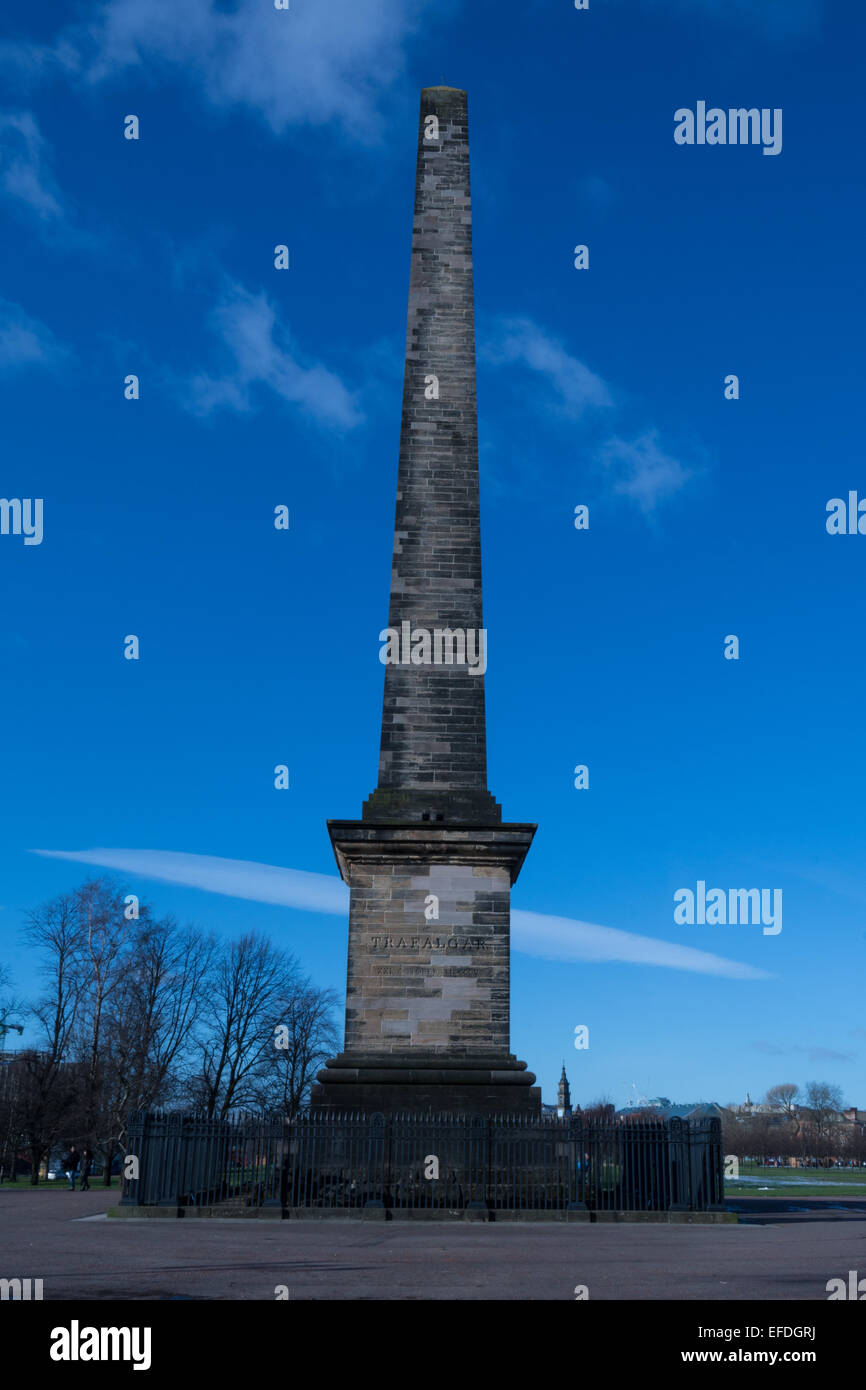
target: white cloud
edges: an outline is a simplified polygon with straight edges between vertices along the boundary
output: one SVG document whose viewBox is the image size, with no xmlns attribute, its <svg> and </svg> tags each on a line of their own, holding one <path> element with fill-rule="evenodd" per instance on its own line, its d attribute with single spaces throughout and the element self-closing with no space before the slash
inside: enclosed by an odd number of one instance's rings
<svg viewBox="0 0 866 1390">
<path fill-rule="evenodd" d="M 50 329 L 44 324 L 31 316 L 20 306 L 0 299 L 0 370 L 36 365 L 54 366 L 66 357 L 66 350 L 58 343 Z"/>
<path fill-rule="evenodd" d="M 523 365 L 541 376 L 550 388 L 559 408 L 571 418 L 578 418 L 589 408 L 607 408 L 613 404 L 610 392 L 605 382 L 583 363 L 567 352 L 560 340 L 546 332 L 528 318 L 501 319 L 493 333 L 484 343 L 479 354 L 483 359 L 495 365 Z"/>
<path fill-rule="evenodd" d="M 301 362 L 287 329 L 278 323 L 276 311 L 263 292 L 253 294 L 234 283 L 229 285 L 211 317 L 211 325 L 232 361 L 230 371 L 218 376 L 199 374 L 183 384 L 183 401 L 194 414 L 207 415 L 220 408 L 248 410 L 252 407 L 251 391 L 254 387 L 265 386 L 285 400 L 300 407 L 321 424 L 351 429 L 363 419 L 352 395 L 335 374 L 321 364 Z"/>
<path fill-rule="evenodd" d="M 348 890 L 337 877 L 252 862 L 165 851 L 93 849 L 73 852 L 35 850 L 39 855 L 94 865 L 116 871 L 249 900 L 331 914 L 344 915 L 348 909 Z M 512 948 L 525 954 L 554 960 L 634 963 L 739 979 L 767 978 L 767 972 L 690 947 L 567 918 L 516 910 L 512 911 Z"/>
<path fill-rule="evenodd" d="M 61 36 L 53 45 L 43 44 L 27 40 L 0 40 L 0 61 L 10 77 L 17 77 L 25 86 L 36 85 L 40 80 L 54 77 L 59 70 L 74 74 L 81 66 L 81 56 L 77 48 Z"/>
<path fill-rule="evenodd" d="M 547 386 L 549 399 L 543 402 L 544 415 L 550 416 L 552 403 L 560 414 L 571 420 L 579 420 L 592 410 L 616 409 L 613 393 L 607 383 L 582 362 L 568 352 L 561 340 L 526 318 L 504 318 L 498 322 L 479 350 L 480 359 L 497 366 L 519 365 L 535 373 Z M 596 457 L 606 473 L 613 492 L 629 499 L 648 517 L 654 512 L 659 503 L 677 493 L 694 473 L 661 448 L 656 430 L 648 429 L 634 438 L 611 437 L 597 450 Z"/>
<path fill-rule="evenodd" d="M 767 978 L 767 972 L 695 948 L 577 920 L 513 909 L 511 916 L 513 948 L 526 954 L 557 960 L 576 961 L 615 962 L 655 966 L 740 979 Z"/>
<path fill-rule="evenodd" d="M 91 850 L 71 852 L 36 850 L 39 855 L 95 865 L 112 870 L 237 898 L 329 914 L 340 914 L 348 911 L 349 891 L 338 877 L 247 861 L 169 851 L 151 851 L 96 848 Z"/>
<path fill-rule="evenodd" d="M 645 515 L 650 515 L 661 501 L 670 497 L 680 490 L 693 474 L 677 460 L 663 451 L 658 442 L 658 432 L 651 429 L 631 440 L 613 437 L 601 447 L 599 458 L 613 480 L 613 490 L 635 502 Z"/>
<path fill-rule="evenodd" d="M 31 80 L 58 66 L 95 84 L 140 68 L 156 82 L 170 69 L 197 84 L 215 108 L 247 107 L 259 113 L 277 134 L 294 124 L 339 123 L 352 138 L 362 143 L 374 141 L 383 131 L 378 107 L 381 94 L 405 73 L 404 46 L 427 5 L 425 0 L 293 0 L 290 9 L 277 11 L 270 0 L 240 0 L 230 9 L 215 0 L 113 0 L 100 6 L 93 22 L 67 27 L 54 45 L 11 43 L 0 47 L 0 55 Z"/>
<path fill-rule="evenodd" d="M 23 204 L 42 221 L 54 220 L 63 216 L 62 198 L 47 163 L 47 145 L 32 114 L 25 111 L 0 111 L 0 188 L 5 195 Z"/>
<path fill-rule="evenodd" d="M 783 1047 L 767 1041 L 761 1040 L 753 1042 L 752 1046 L 755 1050 L 767 1055 L 790 1055 L 794 1053 L 808 1054 L 809 1062 L 830 1061 L 841 1061 L 845 1062 L 855 1060 L 855 1054 L 815 1045 L 807 1046 L 800 1044 L 793 1044 Z M 856 1032 L 863 1030 L 852 1030 Z"/>
</svg>

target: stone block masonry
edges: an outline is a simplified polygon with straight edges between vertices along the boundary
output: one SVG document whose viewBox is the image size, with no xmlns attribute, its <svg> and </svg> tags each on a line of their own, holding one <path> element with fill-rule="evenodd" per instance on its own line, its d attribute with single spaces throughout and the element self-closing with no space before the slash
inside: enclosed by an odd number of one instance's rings
<svg viewBox="0 0 866 1390">
<path fill-rule="evenodd" d="M 358 867 L 353 874 L 346 1022 L 346 1048 L 395 1052 L 410 1047 L 439 1051 L 450 1048 L 489 1053 L 491 1047 L 509 1047 L 509 878 L 507 869 L 431 863 L 425 870 L 414 866 Z M 425 901 L 432 896 L 438 900 L 439 920 L 425 920 Z"/>
<path fill-rule="evenodd" d="M 421 94 L 401 432 L 388 626 L 398 629 L 405 619 L 422 628 L 483 629 L 468 118 L 466 93 L 450 88 L 431 88 Z M 386 669 L 379 769 L 379 788 L 413 788 L 435 793 L 470 788 L 488 813 L 484 687 L 481 677 L 446 667 L 390 667 Z M 430 396 L 427 384 L 432 375 L 438 380 L 438 396 Z M 432 116 L 439 125 L 436 138 L 426 138 Z"/>
<path fill-rule="evenodd" d="M 502 823 L 501 809 L 487 788 L 484 669 L 404 660 L 385 665 L 378 785 L 364 804 L 361 821 L 330 821 L 329 830 L 340 872 L 350 891 L 345 1050 L 320 1072 L 312 1104 L 344 1110 L 436 1109 L 477 1112 L 538 1112 L 541 1100 L 532 1075 L 510 1052 L 510 891 L 534 835 L 535 825 Z M 483 631 L 467 94 L 440 86 L 421 93 L 401 434 L 388 627 L 393 630 Z"/>
</svg>

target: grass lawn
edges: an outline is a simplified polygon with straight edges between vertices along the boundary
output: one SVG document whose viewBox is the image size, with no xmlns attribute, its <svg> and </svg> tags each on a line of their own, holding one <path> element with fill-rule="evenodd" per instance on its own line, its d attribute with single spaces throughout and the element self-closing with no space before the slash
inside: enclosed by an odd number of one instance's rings
<svg viewBox="0 0 866 1390">
<path fill-rule="evenodd" d="M 726 1178 L 724 1188 L 726 1197 L 737 1196 L 811 1197 L 818 1196 L 862 1199 L 866 1205 L 866 1168 L 846 1169 L 769 1168 L 750 1164 L 740 1164 L 739 1179 Z"/>
<path fill-rule="evenodd" d="M 41 1192 L 52 1189 L 69 1191 L 68 1181 L 65 1177 L 51 1180 L 40 1180 L 36 1187 L 32 1186 L 28 1175 L 19 1176 L 16 1182 L 12 1182 L 5 1178 L 0 1186 L 0 1193 L 13 1192 Z M 111 1179 L 110 1188 L 105 1188 L 101 1177 L 96 1179 L 90 1178 L 90 1191 L 118 1189 L 121 1185 L 121 1179 L 116 1176 Z M 75 1192 L 80 1191 L 80 1179 L 76 1179 Z"/>
<path fill-rule="evenodd" d="M 866 1207 L 866 1169 L 817 1169 L 765 1168 L 750 1164 L 741 1164 L 739 1180 L 727 1178 L 724 1185 L 725 1197 L 758 1196 L 789 1198 L 794 1202 L 799 1197 L 843 1197 L 860 1200 Z M 69 1191 L 68 1182 L 65 1178 L 48 1181 L 41 1180 L 35 1189 L 26 1175 L 13 1183 L 6 1179 L 0 1185 L 0 1194 L 43 1192 L 48 1190 Z M 105 1188 L 101 1178 L 91 1179 L 90 1191 L 120 1190 L 122 1184 L 120 1178 L 116 1176 L 111 1179 L 110 1189 Z M 80 1178 L 76 1183 L 76 1192 L 80 1190 Z"/>
</svg>

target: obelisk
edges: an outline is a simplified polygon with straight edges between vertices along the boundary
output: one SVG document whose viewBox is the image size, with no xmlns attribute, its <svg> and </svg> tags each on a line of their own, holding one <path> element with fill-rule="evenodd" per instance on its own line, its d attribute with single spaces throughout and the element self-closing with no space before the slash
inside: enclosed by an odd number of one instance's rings
<svg viewBox="0 0 866 1390">
<path fill-rule="evenodd" d="M 537 1113 L 541 1098 L 532 1073 L 509 1052 L 510 893 L 536 829 L 532 824 L 504 824 L 499 806 L 487 789 L 484 684 L 488 642 L 483 628 L 467 93 L 450 87 L 432 87 L 421 93 L 401 434 L 389 620 L 379 639 L 385 679 L 378 786 L 363 806 L 361 821 L 328 821 L 339 870 L 350 888 L 345 1050 L 320 1072 L 311 1103 L 341 1110 L 421 1110 Z"/>
</svg>

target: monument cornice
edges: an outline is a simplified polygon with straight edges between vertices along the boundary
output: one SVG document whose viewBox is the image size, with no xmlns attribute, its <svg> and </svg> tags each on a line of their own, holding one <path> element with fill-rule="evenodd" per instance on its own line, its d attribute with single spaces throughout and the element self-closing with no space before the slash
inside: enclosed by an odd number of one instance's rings
<svg viewBox="0 0 866 1390">
<path fill-rule="evenodd" d="M 351 864 L 435 863 L 487 865 L 508 868 L 512 886 L 517 878 L 537 828 L 535 823 L 495 823 L 488 826 L 473 824 L 465 826 L 409 822 L 384 822 L 328 820 L 328 830 L 341 876 L 348 883 L 347 871 Z"/>
</svg>

